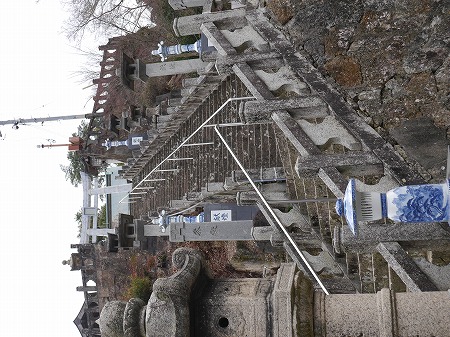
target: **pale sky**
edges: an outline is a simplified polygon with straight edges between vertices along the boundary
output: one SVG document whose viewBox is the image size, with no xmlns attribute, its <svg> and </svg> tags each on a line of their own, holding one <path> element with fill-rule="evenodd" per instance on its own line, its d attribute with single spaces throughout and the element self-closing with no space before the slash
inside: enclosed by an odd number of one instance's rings
<svg viewBox="0 0 450 337">
<path fill-rule="evenodd" d="M 26 336 L 43 337 L 57 336 L 62 337 L 81 336 L 73 322 L 83 302 L 83 295 L 75 289 L 81 282 L 81 273 L 61 264 L 62 260 L 68 259 L 71 253 L 70 244 L 79 242 L 74 215 L 82 206 L 82 189 L 73 187 L 64 177 L 58 164 L 66 164 L 67 148 L 37 149 L 36 144 L 48 143 L 46 139 L 54 139 L 58 143 L 66 143 L 71 133 L 76 131 L 79 120 L 20 126 L 19 130 L 13 130 L 10 125 L 0 127 L 3 136 L 0 141 L 0 224 L 1 228 L 0 263 L 2 270 L 0 280 L 0 337 Z M 89 90 L 82 90 L 83 85 L 77 83 L 72 74 L 84 62 L 60 31 L 65 15 L 58 0 L 24 0 L 20 1 L 1 1 L 0 6 L 1 41 L 0 45 L 1 79 L 0 120 L 91 113 L 92 100 L 84 107 L 89 97 Z"/>
</svg>

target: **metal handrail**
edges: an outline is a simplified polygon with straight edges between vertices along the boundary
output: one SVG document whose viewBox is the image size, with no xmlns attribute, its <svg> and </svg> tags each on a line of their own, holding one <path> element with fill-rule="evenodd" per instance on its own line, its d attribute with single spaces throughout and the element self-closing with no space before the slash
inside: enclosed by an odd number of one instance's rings
<svg viewBox="0 0 450 337">
<path fill-rule="evenodd" d="M 306 258 L 287 231 L 271 207 L 246 170 L 226 141 L 220 132 L 218 127 L 214 127 L 214 130 L 228 151 L 239 167 L 241 171 L 242 171 L 264 205 L 278 225 L 279 228 L 284 234 L 287 239 L 291 244 L 304 263 L 323 291 L 326 295 L 330 295 L 328 291 L 312 267 L 306 259 Z"/>
</svg>

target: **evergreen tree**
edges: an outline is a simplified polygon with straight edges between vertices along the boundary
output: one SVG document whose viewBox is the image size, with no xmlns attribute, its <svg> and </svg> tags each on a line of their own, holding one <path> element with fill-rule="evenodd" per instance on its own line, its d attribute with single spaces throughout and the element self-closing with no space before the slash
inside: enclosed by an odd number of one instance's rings
<svg viewBox="0 0 450 337">
<path fill-rule="evenodd" d="M 65 173 L 65 177 L 70 183 L 76 187 L 81 183 L 81 173 L 84 169 L 83 157 L 82 159 L 78 151 L 69 151 L 67 154 L 67 158 L 69 161 L 69 165 L 60 165 L 61 170 Z M 73 132 L 72 136 L 77 136 L 83 138 L 87 134 L 88 128 L 88 123 L 83 119 L 81 123 L 78 127 L 77 134 Z"/>
</svg>

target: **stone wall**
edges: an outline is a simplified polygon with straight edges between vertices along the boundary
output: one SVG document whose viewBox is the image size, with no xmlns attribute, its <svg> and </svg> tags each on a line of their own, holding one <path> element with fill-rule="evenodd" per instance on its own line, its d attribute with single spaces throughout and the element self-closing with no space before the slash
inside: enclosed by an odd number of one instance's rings
<svg viewBox="0 0 450 337">
<path fill-rule="evenodd" d="M 352 105 L 367 117 L 368 122 L 379 132 L 386 135 L 386 130 L 397 127 L 406 119 L 421 117 L 430 117 L 437 126 L 448 129 L 450 122 L 450 103 L 449 94 L 450 64 L 449 53 L 450 21 L 449 16 L 450 4 L 444 1 L 402 0 L 386 0 L 382 1 L 362 0 L 337 1 L 331 0 L 269 0 L 269 6 L 282 22 L 287 22 L 283 27 L 296 44 L 321 72 L 330 77 L 347 96 Z"/>
</svg>

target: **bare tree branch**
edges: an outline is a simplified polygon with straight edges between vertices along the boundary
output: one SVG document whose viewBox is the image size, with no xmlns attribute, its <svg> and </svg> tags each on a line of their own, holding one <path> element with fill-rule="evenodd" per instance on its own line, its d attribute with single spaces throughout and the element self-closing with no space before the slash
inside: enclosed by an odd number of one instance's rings
<svg viewBox="0 0 450 337">
<path fill-rule="evenodd" d="M 80 55 L 84 56 L 85 60 L 86 60 L 77 70 L 72 72 L 71 75 L 72 78 L 76 78 L 78 83 L 83 84 L 88 83 L 92 83 L 92 79 L 93 80 L 99 77 L 99 70 L 100 72 L 99 64 L 102 59 L 102 53 L 97 50 L 83 49 L 80 47 L 74 46 L 74 47 Z"/>
<path fill-rule="evenodd" d="M 140 28 L 153 26 L 150 15 L 151 11 L 151 7 L 141 1 L 133 0 L 62 0 L 70 15 L 69 19 L 65 23 L 64 29 L 68 38 L 79 43 L 83 40 L 85 33 L 92 33 L 96 36 L 108 36 L 108 37 L 136 32 Z"/>
</svg>

